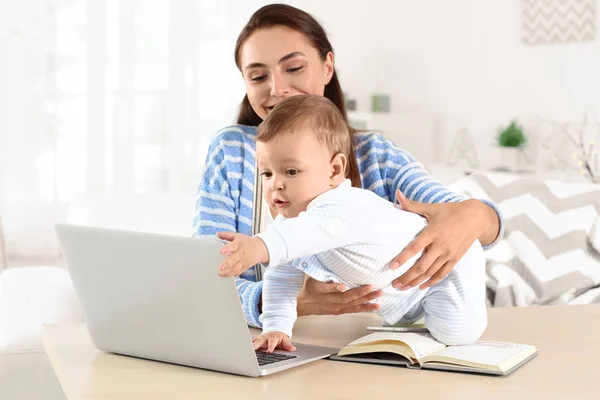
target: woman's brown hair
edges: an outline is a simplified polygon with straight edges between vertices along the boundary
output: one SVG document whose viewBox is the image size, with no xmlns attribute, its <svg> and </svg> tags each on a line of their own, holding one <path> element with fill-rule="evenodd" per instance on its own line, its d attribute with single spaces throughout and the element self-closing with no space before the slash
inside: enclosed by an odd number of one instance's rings
<svg viewBox="0 0 600 400">
<path fill-rule="evenodd" d="M 245 42 L 256 30 L 278 26 L 284 26 L 304 34 L 317 50 L 322 61 L 325 61 L 328 53 L 333 53 L 333 49 L 322 26 L 310 14 L 291 6 L 283 4 L 271 4 L 263 7 L 255 12 L 242 30 L 237 40 L 235 48 L 235 60 L 237 67 L 241 70 L 239 55 L 241 48 Z M 336 73 L 335 68 L 331 80 L 325 87 L 324 96 L 336 105 L 346 122 L 348 122 L 343 93 Z M 253 109 L 246 94 L 240 106 L 237 120 L 237 124 L 257 126 L 263 121 Z M 352 149 L 348 161 L 349 177 L 354 187 L 361 187 L 361 180 L 354 149 L 354 140 L 352 140 Z M 352 136 L 356 131 L 350 127 Z"/>
</svg>

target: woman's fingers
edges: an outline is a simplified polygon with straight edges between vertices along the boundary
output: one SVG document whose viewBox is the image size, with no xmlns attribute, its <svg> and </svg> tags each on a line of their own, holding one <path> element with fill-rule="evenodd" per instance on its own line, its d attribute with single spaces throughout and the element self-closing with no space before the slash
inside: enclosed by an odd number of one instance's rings
<svg viewBox="0 0 600 400">
<path fill-rule="evenodd" d="M 306 304 L 312 304 L 311 313 L 322 315 L 330 315 L 377 310 L 380 306 L 370 302 L 381 296 L 382 292 L 379 290 L 374 290 L 372 286 L 368 285 L 355 288 L 340 292 L 337 288 L 345 289 L 343 284 L 327 282 L 320 282 L 311 278 L 307 278 L 303 290 L 305 294 L 304 300 Z"/>
<path fill-rule="evenodd" d="M 390 268 L 394 270 L 404 264 L 410 259 L 422 251 L 428 246 L 432 243 L 433 239 L 429 233 L 429 227 L 425 227 L 418 236 L 401 251 L 390 263 Z"/>
<path fill-rule="evenodd" d="M 425 289 L 432 286 L 436 284 L 449 274 L 452 270 L 456 264 L 456 261 L 447 261 L 438 271 L 433 274 L 429 280 L 423 283 L 420 287 L 420 289 Z"/>
<path fill-rule="evenodd" d="M 403 274 L 392 282 L 392 286 L 397 289 L 401 289 L 415 286 L 427 279 L 431 276 L 443 265 L 446 260 L 441 260 L 436 270 L 430 271 L 431 267 L 435 264 L 439 257 L 439 253 L 432 250 L 425 250 L 420 257 L 411 268 L 410 268 Z"/>
<path fill-rule="evenodd" d="M 372 303 L 370 302 L 382 296 L 382 291 L 378 290 L 373 291 L 371 287 L 359 287 L 352 290 L 362 289 L 356 292 L 361 296 L 352 295 L 351 297 L 342 298 L 349 301 L 343 301 L 337 304 L 337 308 L 332 312 L 335 314 L 341 314 L 372 311 L 379 309 L 380 305 L 376 303 Z M 369 291 L 365 290 L 369 288 Z M 347 292 L 343 294 L 346 295 Z"/>
<path fill-rule="evenodd" d="M 340 283 L 334 282 L 321 282 L 312 278 L 307 277 L 306 284 L 310 289 L 310 290 L 320 294 L 324 294 L 337 293 L 343 292 L 346 288 L 346 286 Z"/>
<path fill-rule="evenodd" d="M 374 311 L 379 309 L 380 305 L 376 303 L 362 303 L 347 307 L 339 308 L 334 314 L 338 315 L 345 314 L 353 313 L 368 312 Z"/>
<path fill-rule="evenodd" d="M 351 306 L 368 302 L 380 297 L 383 293 L 379 290 L 373 290 L 372 286 L 366 285 L 368 286 L 364 286 L 352 289 L 346 292 L 339 294 L 341 299 L 340 304 L 347 306 Z"/>
<path fill-rule="evenodd" d="M 399 203 L 403 210 L 415 213 L 429 219 L 429 212 L 434 204 L 426 203 L 410 200 L 398 189 L 396 189 L 396 197 Z"/>
<path fill-rule="evenodd" d="M 429 259 L 425 261 L 422 257 L 424 266 L 425 266 L 426 270 L 409 282 L 408 282 L 404 288 L 405 289 L 411 288 L 419 285 L 428 282 L 431 277 L 441 268 L 442 268 L 447 261 L 447 259 L 443 257 L 438 257 L 431 264 Z M 422 268 L 416 264 L 415 265 L 416 268 Z M 429 262 L 430 264 L 428 267 L 426 266 Z"/>
</svg>

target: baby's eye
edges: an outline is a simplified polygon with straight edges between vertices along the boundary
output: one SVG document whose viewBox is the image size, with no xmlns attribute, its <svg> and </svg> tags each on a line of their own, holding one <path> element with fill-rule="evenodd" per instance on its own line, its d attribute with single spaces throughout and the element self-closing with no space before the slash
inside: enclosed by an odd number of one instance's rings
<svg viewBox="0 0 600 400">
<path fill-rule="evenodd" d="M 269 171 L 264 171 L 260 173 L 260 176 L 266 179 L 269 179 L 271 177 L 272 173 Z"/>
<path fill-rule="evenodd" d="M 299 172 L 298 170 L 294 169 L 287 169 L 286 172 L 288 175 L 293 176 L 297 175 Z"/>
</svg>

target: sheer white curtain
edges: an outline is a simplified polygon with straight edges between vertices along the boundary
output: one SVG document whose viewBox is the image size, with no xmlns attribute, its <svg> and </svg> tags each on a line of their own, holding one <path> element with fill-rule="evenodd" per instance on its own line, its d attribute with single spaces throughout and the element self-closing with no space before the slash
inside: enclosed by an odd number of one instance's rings
<svg viewBox="0 0 600 400">
<path fill-rule="evenodd" d="M 227 23 L 228 2 L 184 0 L 22 0 L 18 2 L 0 2 L 0 206 L 9 258 L 42 259 L 54 258 L 58 254 L 52 224 L 64 220 L 70 202 L 79 196 L 112 193 L 162 193 L 195 191 L 209 140 L 218 128 L 232 122 L 236 106 L 242 94 L 232 60 L 232 50 L 239 23 L 234 28 Z"/>
</svg>

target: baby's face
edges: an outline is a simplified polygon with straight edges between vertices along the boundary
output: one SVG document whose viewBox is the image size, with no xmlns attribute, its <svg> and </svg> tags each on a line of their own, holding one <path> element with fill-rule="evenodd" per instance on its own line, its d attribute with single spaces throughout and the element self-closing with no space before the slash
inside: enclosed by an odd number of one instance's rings
<svg viewBox="0 0 600 400">
<path fill-rule="evenodd" d="M 306 210 L 309 203 L 317 196 L 330 189 L 332 169 L 330 165 L 331 157 L 327 148 L 319 143 L 312 133 L 302 134 L 283 134 L 267 142 L 257 142 L 256 147 L 258 166 L 263 188 L 263 198 L 273 210 L 287 218 L 296 217 L 301 212 Z"/>
</svg>

